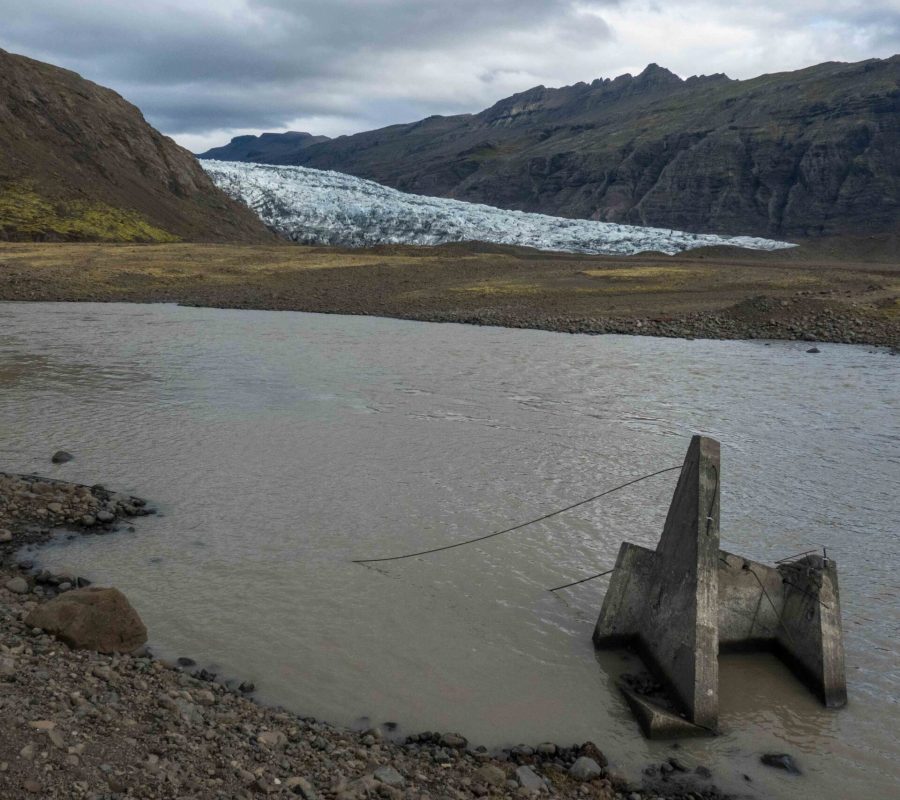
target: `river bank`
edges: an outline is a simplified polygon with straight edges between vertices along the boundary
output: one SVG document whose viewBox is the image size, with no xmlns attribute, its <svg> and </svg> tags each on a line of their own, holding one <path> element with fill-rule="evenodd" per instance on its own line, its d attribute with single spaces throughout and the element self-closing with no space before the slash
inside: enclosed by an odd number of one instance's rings
<svg viewBox="0 0 900 800">
<path fill-rule="evenodd" d="M 859 254 L 802 246 L 792 251 L 758 253 L 722 248 L 697 250 L 671 257 L 651 254 L 625 257 L 575 255 L 478 244 L 449 245 L 435 248 L 388 246 L 358 250 L 299 246 L 31 244 L 0 243 L 0 300 L 134 302 L 172 302 L 192 306 L 366 315 L 592 334 L 609 333 L 687 338 L 800 340 L 900 347 L 900 265 L 892 251 Z"/>
<path fill-rule="evenodd" d="M 390 800 L 461 800 L 484 797 L 505 798 L 542 795 L 603 800 L 723 799 L 705 767 L 689 771 L 677 758 L 677 748 L 665 762 L 646 766 L 644 785 L 632 786 L 609 765 L 598 746 L 589 742 L 571 746 L 543 743 L 492 752 L 471 747 L 461 734 L 428 732 L 392 742 L 390 725 L 355 731 L 254 703 L 249 685 L 220 681 L 185 658 L 171 664 L 156 658 L 146 649 L 131 655 L 108 655 L 73 649 L 23 622 L 34 606 L 89 583 L 81 577 L 40 572 L 21 550 L 25 545 L 37 547 L 55 535 L 117 535 L 136 516 L 153 513 L 140 498 L 62 481 L 0 473 L 0 786 L 3 798 L 108 798 L 132 796 L 146 798 L 246 798 L 277 795 L 356 800 L 376 796 Z"/>
</svg>

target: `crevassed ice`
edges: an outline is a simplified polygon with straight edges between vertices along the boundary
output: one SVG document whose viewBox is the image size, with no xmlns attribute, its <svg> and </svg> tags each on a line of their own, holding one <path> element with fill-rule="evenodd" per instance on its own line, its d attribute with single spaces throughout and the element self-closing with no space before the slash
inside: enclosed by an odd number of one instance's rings
<svg viewBox="0 0 900 800">
<path fill-rule="evenodd" d="M 722 236 L 567 218 L 509 210 L 456 200 L 409 194 L 363 179 L 337 172 L 298 167 L 207 160 L 200 162 L 217 185 L 232 197 L 242 201 L 256 211 L 265 223 L 298 243 L 361 246 L 381 244 L 434 245 L 453 242 L 478 241 L 534 247 L 543 250 L 598 254 L 629 254 L 651 251 L 673 254 L 700 246 L 727 245 L 760 250 L 774 250 L 795 246 L 789 243 L 747 236 Z"/>
</svg>

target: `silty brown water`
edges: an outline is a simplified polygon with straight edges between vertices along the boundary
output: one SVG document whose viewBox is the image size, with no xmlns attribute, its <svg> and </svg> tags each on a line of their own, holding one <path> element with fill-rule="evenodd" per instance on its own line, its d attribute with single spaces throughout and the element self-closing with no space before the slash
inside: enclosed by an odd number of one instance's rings
<svg viewBox="0 0 900 800">
<path fill-rule="evenodd" d="M 617 766 L 635 776 L 645 763 L 672 755 L 669 745 L 643 741 L 613 684 L 620 658 L 595 655 L 589 637 L 607 584 L 601 579 L 552 596 L 545 589 L 611 567 L 622 538 L 653 547 L 662 526 L 677 473 L 654 478 L 565 515 L 480 544 L 370 569 L 351 564 L 351 558 L 406 552 L 458 541 L 545 513 L 647 472 L 680 463 L 692 432 L 706 433 L 722 441 L 722 541 L 727 550 L 770 561 L 813 546 L 826 546 L 840 570 L 850 703 L 842 712 L 827 711 L 770 656 L 727 656 L 721 660 L 723 736 L 682 743 L 680 759 L 710 765 L 720 786 L 779 797 L 890 797 L 900 778 L 897 759 L 897 510 L 900 360 L 866 348 L 823 344 L 814 356 L 805 344 L 598 337 L 285 312 L 222 311 L 168 306 L 4 303 L 0 308 L 0 418 L 4 469 L 98 482 L 152 499 L 164 516 L 139 522 L 137 533 L 75 540 L 40 554 L 50 569 L 70 569 L 124 589 L 145 618 L 158 653 L 191 656 L 219 671 L 255 680 L 264 699 L 339 723 L 397 721 L 401 732 L 456 730 L 485 745 L 596 740 Z M 760 752 L 791 752 L 807 774 L 795 779 L 758 765 Z M 75 462 L 55 467 L 48 458 L 60 446 L 76 454 Z"/>
</svg>

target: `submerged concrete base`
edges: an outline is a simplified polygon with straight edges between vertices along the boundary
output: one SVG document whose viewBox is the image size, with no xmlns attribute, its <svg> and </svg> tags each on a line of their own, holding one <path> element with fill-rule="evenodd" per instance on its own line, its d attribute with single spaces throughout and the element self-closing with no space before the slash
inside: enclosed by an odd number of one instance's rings
<svg viewBox="0 0 900 800">
<path fill-rule="evenodd" d="M 725 552 L 719 549 L 720 454 L 718 441 L 697 435 L 692 439 L 657 548 L 652 550 L 623 542 L 592 639 L 598 648 L 632 644 L 638 649 L 653 674 L 667 687 L 672 705 L 682 713 L 677 715 L 626 689 L 626 697 L 648 736 L 678 736 L 699 731 L 715 732 L 718 722 L 718 654 L 721 649 L 770 649 L 778 653 L 829 708 L 846 704 L 846 692 L 837 572 L 835 562 L 816 555 L 773 567 Z"/>
<path fill-rule="evenodd" d="M 710 730 L 694 724 L 630 689 L 624 686 L 619 687 L 639 724 L 644 735 L 650 739 L 658 739 L 681 738 L 708 735 Z"/>
</svg>

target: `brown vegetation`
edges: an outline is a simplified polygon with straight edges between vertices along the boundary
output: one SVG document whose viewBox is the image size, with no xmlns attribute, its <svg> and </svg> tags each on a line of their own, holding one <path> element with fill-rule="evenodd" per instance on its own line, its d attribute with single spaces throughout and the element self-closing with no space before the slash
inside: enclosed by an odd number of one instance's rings
<svg viewBox="0 0 900 800">
<path fill-rule="evenodd" d="M 760 253 L 722 249 L 700 250 L 674 257 L 651 255 L 621 257 L 542 253 L 526 249 L 484 245 L 450 245 L 434 248 L 389 246 L 360 250 L 321 247 L 201 245 L 0 244 L 0 300 L 174 302 L 192 305 L 379 315 L 423 320 L 468 322 L 578 332 L 612 332 L 719 338 L 787 338 L 900 346 L 900 267 L 890 254 L 859 259 L 833 248 Z"/>
</svg>

